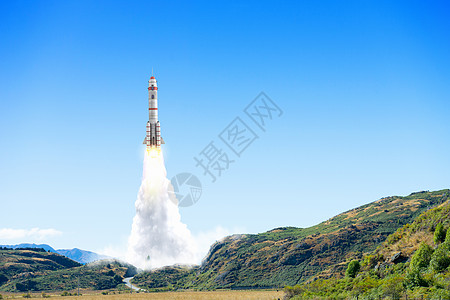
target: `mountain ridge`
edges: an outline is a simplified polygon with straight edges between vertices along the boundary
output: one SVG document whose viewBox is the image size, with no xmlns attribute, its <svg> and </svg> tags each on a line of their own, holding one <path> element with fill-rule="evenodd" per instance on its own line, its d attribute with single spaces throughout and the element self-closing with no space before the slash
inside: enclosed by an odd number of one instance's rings
<svg viewBox="0 0 450 300">
<path fill-rule="evenodd" d="M 349 260 L 362 258 L 364 254 L 373 251 L 391 234 L 404 225 L 411 222 L 423 212 L 446 201 L 449 193 L 449 189 L 433 192 L 425 191 L 412 193 L 407 196 L 395 196 L 385 197 L 378 200 L 344 212 L 316 225 L 307 228 L 281 227 L 259 234 L 245 234 L 228 236 L 212 245 L 209 252 L 201 265 L 193 268 L 191 272 L 181 271 L 189 278 L 185 280 L 173 275 L 181 270 L 168 268 L 138 274 L 131 282 L 146 288 L 164 288 L 175 284 L 179 288 L 211 289 L 220 288 L 249 288 L 282 287 L 286 285 L 294 285 L 311 279 L 319 275 L 324 278 L 344 276 L 346 264 Z M 153 278 L 164 278 L 163 273 L 168 271 L 183 284 L 167 281 L 166 285 Z"/>
<path fill-rule="evenodd" d="M 373 251 L 366 254 L 359 260 L 354 260 L 348 263 L 345 277 L 318 278 L 295 286 L 285 287 L 286 299 L 375 299 L 450 299 L 450 202 L 448 198 L 445 202 L 423 212 L 412 222 L 399 228 L 384 241 Z M 448 196 L 448 192 L 444 193 Z"/>
<path fill-rule="evenodd" d="M 82 264 L 85 264 L 104 259 L 111 259 L 111 257 L 104 255 L 99 254 L 94 252 L 77 248 L 69 249 L 55 249 L 47 244 L 23 243 L 19 244 L 13 245 L 0 245 L 1 247 L 12 249 L 24 248 L 22 249 L 31 248 L 40 248 L 51 252 L 60 254 Z"/>
<path fill-rule="evenodd" d="M 235 289 L 252 288 L 279 288 L 289 285 L 305 284 L 343 278 L 349 262 L 355 260 L 364 261 L 364 268 L 371 267 L 367 272 L 378 272 L 385 269 L 396 269 L 390 262 L 404 262 L 396 251 L 416 238 L 415 234 L 426 236 L 426 241 L 430 243 L 430 232 L 441 221 L 446 228 L 450 227 L 450 210 L 449 199 L 450 189 L 431 192 L 427 191 L 418 192 L 402 197 L 396 196 L 386 197 L 347 211 L 309 228 L 280 227 L 258 234 L 235 234 L 213 244 L 200 266 L 170 266 L 137 274 L 131 282 L 150 291 L 162 291 L 182 289 L 198 289 L 203 290 L 225 288 Z M 0 290 L 11 292 L 31 290 L 36 291 L 58 290 L 76 287 L 77 276 L 85 276 L 81 284 L 88 289 L 107 289 L 116 288 L 121 285 L 121 278 L 136 273 L 136 268 L 128 264 L 117 261 L 100 261 L 83 265 L 57 253 L 47 244 L 19 244 L 14 247 L 34 246 L 47 249 L 34 249 L 16 250 L 0 248 Z M 417 244 L 411 244 L 409 252 L 404 254 L 408 259 L 417 248 Z M 82 250 L 75 248 L 67 250 L 80 254 Z"/>
<path fill-rule="evenodd" d="M 124 277 L 134 276 L 137 271 L 135 267 L 127 263 L 121 262 L 117 260 L 103 260 L 90 263 L 83 265 L 57 253 L 47 251 L 41 248 L 12 249 L 6 248 L 0 248 L 0 291 L 7 292 L 48 291 L 74 290 L 78 288 L 86 290 L 95 290 L 116 289 L 124 286 L 122 281 Z"/>
</svg>

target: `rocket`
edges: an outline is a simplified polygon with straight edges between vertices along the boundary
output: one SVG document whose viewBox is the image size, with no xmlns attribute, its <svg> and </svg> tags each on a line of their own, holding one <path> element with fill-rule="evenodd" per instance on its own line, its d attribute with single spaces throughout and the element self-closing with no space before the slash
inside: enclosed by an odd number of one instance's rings
<svg viewBox="0 0 450 300">
<path fill-rule="evenodd" d="M 158 119 L 158 113 L 157 92 L 158 88 L 157 86 L 157 82 L 154 76 L 152 76 L 148 82 L 148 92 L 149 114 L 149 119 L 146 126 L 146 136 L 144 140 L 143 144 L 145 144 L 148 151 L 152 149 L 160 150 L 161 144 L 165 143 L 161 136 L 160 131 L 160 123 Z"/>
</svg>

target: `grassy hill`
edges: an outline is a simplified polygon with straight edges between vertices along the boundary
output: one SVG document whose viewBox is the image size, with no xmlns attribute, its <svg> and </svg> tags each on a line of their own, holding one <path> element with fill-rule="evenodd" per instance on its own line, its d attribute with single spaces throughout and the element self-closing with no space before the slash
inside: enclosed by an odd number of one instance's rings
<svg viewBox="0 0 450 300">
<path fill-rule="evenodd" d="M 185 289 L 195 277 L 199 269 L 197 266 L 168 266 L 148 272 L 142 272 L 138 274 L 133 278 L 132 283 L 139 283 L 139 286 L 144 288 L 149 291 L 167 291 L 174 290 Z"/>
<path fill-rule="evenodd" d="M 401 252 L 402 256 L 408 258 L 417 250 L 422 242 L 423 242 L 433 247 L 437 246 L 434 241 L 434 233 L 438 224 L 442 224 L 444 228 L 449 228 L 450 224 L 450 205 L 448 201 L 438 206 L 423 213 L 410 224 L 407 224 L 399 229 L 391 235 L 374 251 L 374 255 L 385 258 L 391 257 L 397 253 Z"/>
<path fill-rule="evenodd" d="M 100 290 L 113 288 L 122 283 L 123 277 L 135 275 L 136 270 L 133 266 L 116 261 L 103 261 L 82 265 L 64 256 L 41 249 L 16 249 L 14 250 L 2 248 L 0 251 L 0 291 L 11 292 L 42 291 L 72 290 L 78 287 L 83 289 Z"/>
<path fill-rule="evenodd" d="M 133 283 L 142 286 L 157 286 L 161 288 L 169 288 L 173 286 L 198 289 L 264 287 L 279 287 L 301 283 L 318 276 L 323 278 L 343 276 L 349 260 L 362 258 L 364 254 L 372 252 L 391 234 L 404 225 L 411 222 L 423 212 L 446 201 L 450 190 L 414 193 L 405 197 L 387 197 L 360 207 L 345 212 L 317 225 L 307 228 L 283 227 L 259 234 L 232 235 L 212 245 L 209 252 L 202 265 L 187 272 L 176 269 L 161 269 L 135 277 Z M 173 275 L 164 277 L 169 270 Z"/>
<path fill-rule="evenodd" d="M 0 245 L 0 248 L 19 249 L 41 248 L 49 252 L 57 253 L 61 255 L 65 256 L 79 263 L 84 264 L 104 259 L 110 259 L 112 258 L 107 256 L 98 254 L 94 252 L 80 249 L 76 248 L 70 249 L 59 249 L 55 250 L 54 248 L 49 245 L 45 244 L 21 243 L 22 244 L 10 245 Z"/>
<path fill-rule="evenodd" d="M 409 299 L 450 299 L 450 199 L 436 207 L 424 212 L 410 224 L 406 224 L 390 235 L 377 249 L 365 255 L 361 260 L 353 262 L 361 267 L 354 275 L 338 278 L 320 279 L 287 288 L 287 294 L 294 299 L 341 299 L 358 296 L 362 299 L 374 299 L 383 298 L 398 299 L 403 296 L 407 295 Z M 448 191 L 443 191 L 444 198 L 448 196 Z"/>
<path fill-rule="evenodd" d="M 259 234 L 232 235 L 212 245 L 202 264 L 194 267 L 173 266 L 138 274 L 132 281 L 136 285 L 155 291 L 162 291 L 182 289 L 252 288 L 296 286 L 288 290 L 290 296 L 313 297 L 347 297 L 353 295 L 368 295 L 375 297 L 392 294 L 407 286 L 414 296 L 420 291 L 431 293 L 450 288 L 450 273 L 447 269 L 450 265 L 450 205 L 448 199 L 449 189 L 433 192 L 418 192 L 405 197 L 387 197 L 360 207 L 347 211 L 317 225 L 307 228 L 281 227 Z M 134 275 L 136 270 L 133 266 L 116 261 L 103 261 L 82 265 L 63 256 L 40 249 L 2 249 L 0 251 L 0 291 L 11 292 L 72 290 L 78 288 L 96 290 L 116 288 L 122 282 L 122 278 Z M 355 261 L 361 269 L 356 270 L 357 276 L 344 276 L 350 261 Z M 440 240 L 435 242 L 435 232 L 441 230 Z M 445 241 L 445 231 L 449 232 L 448 237 Z"/>
<path fill-rule="evenodd" d="M 10 279 L 17 278 L 26 274 L 37 272 L 52 271 L 71 268 L 80 266 L 80 264 L 56 253 L 48 252 L 42 249 L 33 249 L 13 250 L 4 248 L 0 248 L 0 284 L 4 283 Z"/>
</svg>

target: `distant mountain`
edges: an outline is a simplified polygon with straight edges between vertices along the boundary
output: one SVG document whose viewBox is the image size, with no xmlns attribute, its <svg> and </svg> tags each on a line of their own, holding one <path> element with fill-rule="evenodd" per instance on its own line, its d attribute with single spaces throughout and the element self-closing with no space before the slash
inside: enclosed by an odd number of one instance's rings
<svg viewBox="0 0 450 300">
<path fill-rule="evenodd" d="M 54 253 L 58 253 L 55 249 L 48 245 L 47 244 L 21 243 L 22 244 L 12 245 L 0 245 L 0 247 L 8 248 L 13 249 L 24 248 L 22 249 L 29 248 L 41 248 L 47 251 L 53 252 Z"/>
<path fill-rule="evenodd" d="M 84 264 L 104 259 L 108 259 L 112 257 L 98 254 L 94 252 L 83 250 L 76 248 L 72 248 L 74 249 L 58 249 L 57 251 L 58 253 L 67 257 L 73 260 L 81 263 Z"/>
<path fill-rule="evenodd" d="M 15 245 L 0 245 L 0 247 L 15 249 L 37 248 L 41 248 L 48 252 L 48 251 L 60 254 L 82 264 L 85 264 L 103 259 L 109 259 L 112 257 L 101 255 L 91 251 L 83 250 L 77 248 L 69 249 L 60 249 L 56 250 L 52 247 L 46 244 L 23 243 Z"/>
</svg>

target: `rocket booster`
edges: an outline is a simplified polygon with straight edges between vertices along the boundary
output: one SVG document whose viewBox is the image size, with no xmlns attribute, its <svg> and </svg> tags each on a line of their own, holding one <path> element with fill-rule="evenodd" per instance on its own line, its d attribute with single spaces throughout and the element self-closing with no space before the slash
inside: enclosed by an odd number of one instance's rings
<svg viewBox="0 0 450 300">
<path fill-rule="evenodd" d="M 147 150 L 155 149 L 160 151 L 161 144 L 164 144 L 164 141 L 161 136 L 160 131 L 160 123 L 158 119 L 158 114 L 157 91 L 158 89 L 157 85 L 157 81 L 153 75 L 148 82 L 148 91 L 149 113 L 149 120 L 146 126 L 146 136 L 144 140 L 143 144 L 146 144 Z"/>
</svg>

